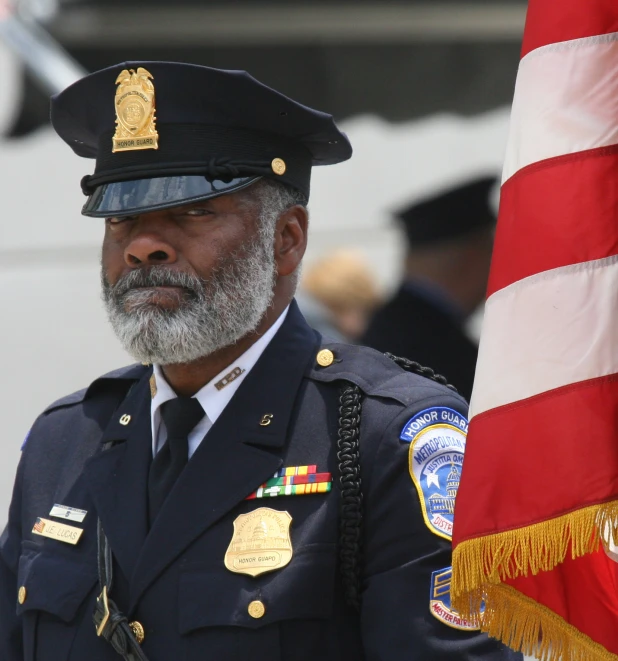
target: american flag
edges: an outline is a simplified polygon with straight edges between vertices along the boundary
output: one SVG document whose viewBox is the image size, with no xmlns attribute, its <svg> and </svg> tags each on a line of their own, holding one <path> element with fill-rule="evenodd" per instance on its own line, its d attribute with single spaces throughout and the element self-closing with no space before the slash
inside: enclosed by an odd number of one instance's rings
<svg viewBox="0 0 618 661">
<path fill-rule="evenodd" d="M 618 566 L 600 544 L 602 538 L 611 546 L 618 524 L 618 0 L 530 0 L 513 104 L 510 135 L 504 168 L 499 217 L 476 379 L 471 405 L 471 423 L 455 513 L 453 571 L 453 603 L 464 616 L 480 620 L 482 628 L 515 648 L 550 661 L 618 661 Z M 484 599 L 485 615 L 479 614 Z"/>
<path fill-rule="evenodd" d="M 44 530 L 45 524 L 45 523 L 41 518 L 37 518 L 37 519 L 33 527 L 33 531 L 42 534 Z"/>
</svg>

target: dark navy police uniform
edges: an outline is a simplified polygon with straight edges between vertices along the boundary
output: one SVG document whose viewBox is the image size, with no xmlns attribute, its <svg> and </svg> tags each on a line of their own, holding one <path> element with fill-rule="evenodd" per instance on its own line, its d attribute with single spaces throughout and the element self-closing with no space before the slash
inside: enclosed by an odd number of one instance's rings
<svg viewBox="0 0 618 661">
<path fill-rule="evenodd" d="M 310 329 L 293 301 L 284 321 L 178 477 L 150 526 L 148 512 L 148 475 L 152 463 L 151 366 L 135 365 L 99 378 L 87 388 L 53 403 L 35 422 L 22 451 L 7 528 L 0 539 L 0 661 L 202 661 L 385 661 L 496 660 L 521 658 L 472 628 L 449 608 L 450 529 L 465 440 L 465 401 L 445 386 L 401 368 L 392 358 L 371 349 L 329 342 Z M 346 160 L 352 149 L 329 115 L 308 109 L 259 83 L 246 74 L 171 63 L 128 63 L 90 75 L 58 96 L 52 103 L 52 124 L 78 155 L 97 157 L 95 173 L 81 182 L 88 197 L 83 213 L 97 217 L 130 215 L 204 199 L 246 187 L 264 176 L 279 180 L 308 196 L 310 167 Z"/>
<path fill-rule="evenodd" d="M 407 372 L 376 351 L 362 347 L 322 343 L 293 306 L 286 321 L 190 461 L 152 527 L 147 531 L 146 481 L 151 452 L 149 367 L 133 366 L 102 377 L 85 389 L 54 403 L 36 420 L 23 451 L 7 528 L 0 545 L 0 652 L 6 661 L 113 661 L 120 657 L 97 635 L 91 618 L 97 593 L 96 517 L 100 517 L 113 550 L 116 567 L 112 596 L 129 618 L 141 622 L 145 629 L 144 652 L 152 660 L 307 661 L 318 658 L 349 661 L 368 660 L 498 659 L 521 658 L 480 633 L 455 630 L 429 613 L 431 572 L 450 566 L 450 543 L 428 529 L 408 466 L 408 445 L 399 436 L 407 421 L 422 410 L 446 407 L 465 415 L 466 402 L 443 386 Z M 344 603 L 338 568 L 339 491 L 252 501 L 244 499 L 283 466 L 314 465 L 337 476 L 336 438 L 341 380 L 358 384 L 364 395 L 360 432 L 364 517 L 362 568 L 362 604 L 360 614 Z M 255 577 L 228 572 L 223 562 L 237 516 L 265 505 L 291 514 L 292 561 L 281 569 Z M 30 533 L 37 516 L 46 516 L 56 502 L 87 511 L 82 540 L 74 546 Z M 324 368 L 317 365 L 316 354 L 325 346 L 333 352 L 336 361 Z M 256 619 L 247 610 L 252 602 L 262 602 L 264 614 Z M 268 427 L 259 424 L 266 412 L 274 417 Z M 101 452 L 104 441 L 116 441 L 112 450 Z M 22 605 L 17 603 L 20 586 L 27 591 Z M 118 422 L 123 414 L 132 416 L 128 426 Z"/>
</svg>

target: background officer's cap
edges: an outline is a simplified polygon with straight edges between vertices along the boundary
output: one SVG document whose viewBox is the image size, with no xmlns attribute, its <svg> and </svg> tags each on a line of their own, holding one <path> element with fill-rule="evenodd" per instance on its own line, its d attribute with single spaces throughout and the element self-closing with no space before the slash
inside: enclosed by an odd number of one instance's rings
<svg viewBox="0 0 618 661">
<path fill-rule="evenodd" d="M 425 246 L 458 239 L 481 228 L 496 225 L 496 215 L 491 203 L 491 195 L 497 183 L 497 176 L 484 176 L 466 182 L 415 203 L 396 212 L 395 216 L 403 223 L 410 246 Z"/>
<path fill-rule="evenodd" d="M 62 139 L 80 156 L 96 159 L 95 173 L 82 179 L 82 188 L 89 197 L 82 211 L 85 215 L 97 217 L 119 216 L 167 208 L 206 199 L 241 189 L 264 177 L 290 185 L 309 197 L 311 166 L 339 163 L 351 157 L 352 149 L 346 135 L 337 129 L 332 116 L 304 106 L 261 83 L 244 71 L 231 71 L 180 63 L 156 62 L 127 62 L 90 74 L 52 98 L 51 117 L 53 126 Z M 150 137 L 127 138 L 127 122 L 141 123 L 149 107 L 149 90 L 154 92 L 154 115 Z M 125 122 L 117 133 L 117 106 Z M 158 148 L 140 148 L 135 145 L 156 144 Z M 136 128 L 138 136 L 147 133 L 148 128 Z"/>
</svg>

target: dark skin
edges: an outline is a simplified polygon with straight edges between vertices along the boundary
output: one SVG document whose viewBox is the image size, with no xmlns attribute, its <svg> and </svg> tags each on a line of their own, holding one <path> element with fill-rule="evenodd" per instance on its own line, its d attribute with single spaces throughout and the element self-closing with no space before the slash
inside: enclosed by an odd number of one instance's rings
<svg viewBox="0 0 618 661">
<path fill-rule="evenodd" d="M 219 260 L 236 251 L 257 232 L 257 218 L 256 205 L 247 203 L 248 190 L 180 207 L 133 216 L 106 219 L 102 255 L 102 263 L 109 281 L 112 285 L 132 270 L 155 265 L 164 265 L 208 280 Z M 289 304 L 294 294 L 294 273 L 301 261 L 307 245 L 308 214 L 304 207 L 296 205 L 285 211 L 277 221 L 273 248 L 277 272 L 273 301 L 256 330 L 242 338 L 235 344 L 191 363 L 163 366 L 164 376 L 178 395 L 192 396 L 241 355 L 268 330 Z M 174 287 L 152 287 L 152 304 L 169 309 L 179 305 L 183 295 L 182 289 Z"/>
</svg>

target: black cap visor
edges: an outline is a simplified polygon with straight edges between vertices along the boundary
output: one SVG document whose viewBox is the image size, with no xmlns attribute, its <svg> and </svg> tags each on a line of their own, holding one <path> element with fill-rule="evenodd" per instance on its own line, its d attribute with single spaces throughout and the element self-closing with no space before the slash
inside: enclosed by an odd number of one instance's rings
<svg viewBox="0 0 618 661">
<path fill-rule="evenodd" d="M 262 177 L 258 176 L 240 177 L 228 181 L 216 180 L 211 181 L 202 175 L 182 175 L 178 176 L 159 177 L 103 184 L 98 186 L 82 208 L 82 215 L 98 218 L 117 217 L 139 214 L 181 206 L 235 192 L 248 187 Z"/>
</svg>

